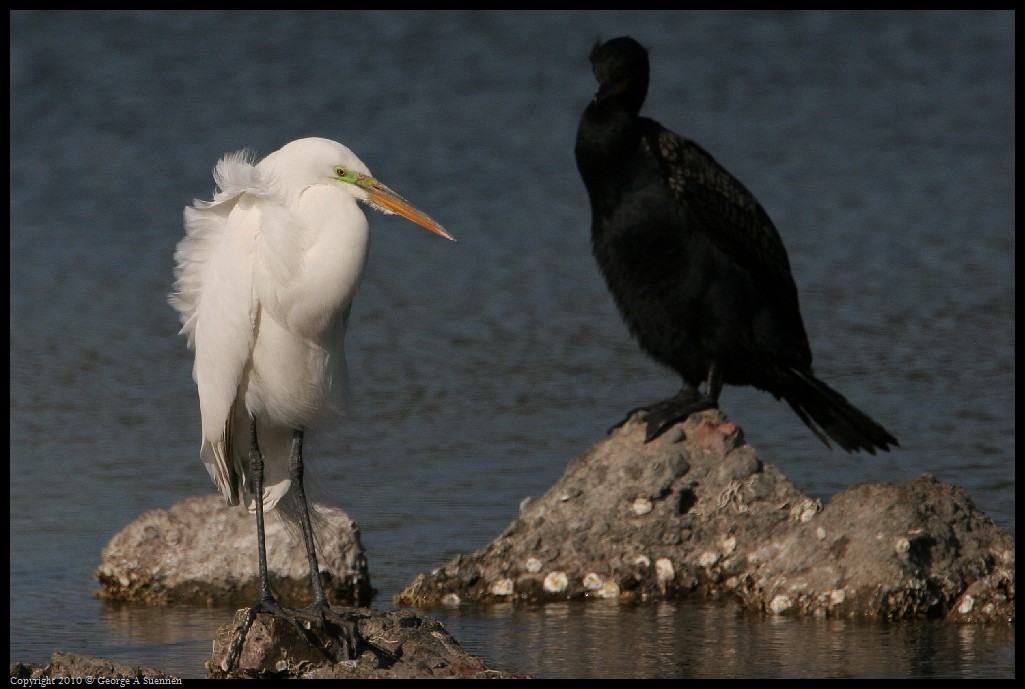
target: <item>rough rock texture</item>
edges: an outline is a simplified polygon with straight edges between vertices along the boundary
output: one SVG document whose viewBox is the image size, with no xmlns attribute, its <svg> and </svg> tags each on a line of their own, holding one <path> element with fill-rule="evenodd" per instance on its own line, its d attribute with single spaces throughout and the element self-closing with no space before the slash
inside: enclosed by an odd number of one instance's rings
<svg viewBox="0 0 1025 689">
<path fill-rule="evenodd" d="M 540 499 L 525 499 L 518 518 L 493 543 L 470 555 L 462 555 L 430 574 L 422 574 L 394 600 L 397 605 L 426 606 L 463 602 L 542 601 L 589 598 L 652 599 L 697 595 L 738 597 L 749 608 L 776 614 L 892 618 L 930 617 L 969 622 L 1014 622 L 1015 541 L 975 507 L 964 489 L 942 484 L 928 476 L 891 485 L 859 484 L 835 496 L 826 507 L 796 489 L 779 470 L 744 443 L 740 429 L 715 409 L 695 416 L 647 445 L 642 424 L 631 421 L 570 463 L 563 477 Z"/>
<path fill-rule="evenodd" d="M 489 668 L 481 660 L 466 653 L 440 623 L 415 611 L 407 610 L 384 612 L 368 610 L 348 611 L 356 615 L 357 633 L 360 642 L 357 659 L 335 663 L 326 660 L 325 653 L 310 645 L 300 633 L 285 620 L 263 613 L 258 615 L 243 647 L 238 669 L 226 673 L 221 667 L 237 626 L 246 610 L 240 610 L 234 622 L 219 629 L 215 639 L 212 659 L 206 664 L 212 678 L 280 678 L 355 679 L 417 679 L 438 678 L 461 679 L 511 679 L 528 677 Z"/>
<path fill-rule="evenodd" d="M 52 655 L 49 663 L 44 666 L 30 664 L 14 663 L 10 665 L 12 685 L 18 680 L 34 680 L 32 684 L 41 684 L 40 678 L 72 678 L 77 681 L 71 683 L 80 683 L 87 677 L 98 683 L 102 680 L 124 679 L 142 683 L 144 677 L 150 681 L 144 683 L 163 683 L 152 681 L 156 679 L 176 680 L 181 678 L 152 668 L 124 665 L 92 657 L 56 651 Z"/>
<path fill-rule="evenodd" d="M 184 500 L 165 510 L 154 510 L 139 517 L 113 538 L 103 550 L 101 564 L 95 574 L 102 587 L 96 597 L 148 605 L 194 604 L 215 606 L 250 605 L 259 598 L 255 518 L 238 507 L 227 507 L 219 495 Z M 349 610 L 355 617 L 359 656 L 354 660 L 334 663 L 287 622 L 264 613 L 258 615 L 246 639 L 238 667 L 227 673 L 220 667 L 244 609 L 237 613 L 235 622 L 220 628 L 214 641 L 214 653 L 207 665 L 211 678 L 302 678 L 521 678 L 525 677 L 486 667 L 483 661 L 466 653 L 440 623 L 414 611 L 380 612 L 368 609 Z M 344 612 L 347 606 L 367 606 L 372 596 L 366 558 L 355 523 L 341 510 L 322 507 L 318 547 L 321 576 L 335 612 Z M 294 538 L 278 518 L 267 515 L 268 562 L 273 587 L 282 604 L 306 607 L 311 601 L 305 551 L 300 538 Z M 12 663 L 11 678 L 71 676 L 170 678 L 159 670 L 126 667 L 100 659 L 57 652 L 48 667 Z"/>
<path fill-rule="evenodd" d="M 258 615 L 244 645 L 238 668 L 226 673 L 220 667 L 235 631 L 235 627 L 245 610 L 240 610 L 235 622 L 220 628 L 214 641 L 214 652 L 207 666 L 210 679 L 255 678 L 278 679 L 300 678 L 345 679 L 526 679 L 530 676 L 488 668 L 482 660 L 466 653 L 438 621 L 411 610 L 384 612 L 369 610 L 352 611 L 357 615 L 357 635 L 362 641 L 359 656 L 354 660 L 332 663 L 287 622 L 264 613 Z M 39 685 L 41 678 L 75 678 L 79 684 L 89 676 L 94 684 L 110 684 L 113 679 L 125 679 L 139 684 L 172 683 L 179 677 L 153 668 L 123 665 L 102 659 L 57 651 L 46 666 L 18 663 L 10 664 L 12 685 L 23 679 Z"/>
<path fill-rule="evenodd" d="M 259 598 L 258 566 L 255 517 L 240 507 L 228 507 L 219 495 L 188 498 L 167 509 L 154 510 L 144 514 L 124 528 L 104 547 L 101 563 L 95 574 L 102 588 L 96 592 L 96 597 L 149 605 L 187 604 L 217 606 L 250 605 Z M 325 589 L 332 604 L 361 606 L 370 603 L 372 592 L 365 553 L 355 523 L 340 509 L 322 507 L 318 540 L 318 560 Z M 311 599 L 307 560 L 301 537 L 294 537 L 274 511 L 266 519 L 268 566 L 273 587 L 283 604 L 308 605 Z"/>
</svg>

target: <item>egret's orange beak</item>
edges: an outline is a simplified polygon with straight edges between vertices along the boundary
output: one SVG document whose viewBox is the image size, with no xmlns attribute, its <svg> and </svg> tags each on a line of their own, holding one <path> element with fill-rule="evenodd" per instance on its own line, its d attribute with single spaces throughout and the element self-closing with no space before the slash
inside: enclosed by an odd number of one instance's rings
<svg viewBox="0 0 1025 689">
<path fill-rule="evenodd" d="M 355 184 L 368 193 L 368 202 L 375 207 L 383 212 L 391 214 L 397 214 L 445 238 L 455 241 L 440 224 L 421 211 L 404 198 L 371 176 L 359 175 Z"/>
</svg>

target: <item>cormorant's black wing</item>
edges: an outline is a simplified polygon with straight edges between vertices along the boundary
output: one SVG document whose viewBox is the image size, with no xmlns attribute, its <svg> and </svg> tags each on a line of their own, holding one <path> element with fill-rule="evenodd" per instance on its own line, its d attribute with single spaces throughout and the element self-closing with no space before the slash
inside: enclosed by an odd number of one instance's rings
<svg viewBox="0 0 1025 689">
<path fill-rule="evenodd" d="M 646 142 L 661 166 L 666 180 L 676 199 L 685 207 L 714 244 L 725 254 L 758 278 L 773 278 L 796 298 L 796 291 L 787 254 L 779 234 L 766 212 L 751 192 L 696 143 L 665 128 L 653 120 L 642 118 Z"/>
</svg>

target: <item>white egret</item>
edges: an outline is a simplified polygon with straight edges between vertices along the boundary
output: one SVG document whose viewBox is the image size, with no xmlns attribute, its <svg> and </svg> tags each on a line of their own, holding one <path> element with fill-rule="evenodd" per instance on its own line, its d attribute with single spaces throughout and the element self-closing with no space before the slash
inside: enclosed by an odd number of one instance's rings
<svg viewBox="0 0 1025 689">
<path fill-rule="evenodd" d="M 355 652 L 352 624 L 330 609 L 319 575 L 309 509 L 304 491 L 302 446 L 304 431 L 343 409 L 347 375 L 343 344 L 352 304 L 362 277 L 368 254 L 369 225 L 358 201 L 387 214 L 396 213 L 450 240 L 443 227 L 372 176 L 366 165 L 347 146 L 322 138 L 305 138 L 291 142 L 257 162 L 246 150 L 225 155 L 213 170 L 217 188 L 212 201 L 197 200 L 184 210 L 185 236 L 177 246 L 174 290 L 168 301 L 180 314 L 182 329 L 195 356 L 193 374 L 199 393 L 202 431 L 201 459 L 229 505 L 242 504 L 256 515 L 261 595 L 235 637 L 226 665 L 234 665 L 256 613 L 264 611 L 285 617 L 309 636 L 299 619 L 317 621 L 325 631 L 328 620 L 339 627 L 342 659 Z M 309 561 L 313 601 L 309 610 L 291 610 L 276 602 L 267 574 L 264 513 L 276 509 L 301 528 Z"/>
</svg>

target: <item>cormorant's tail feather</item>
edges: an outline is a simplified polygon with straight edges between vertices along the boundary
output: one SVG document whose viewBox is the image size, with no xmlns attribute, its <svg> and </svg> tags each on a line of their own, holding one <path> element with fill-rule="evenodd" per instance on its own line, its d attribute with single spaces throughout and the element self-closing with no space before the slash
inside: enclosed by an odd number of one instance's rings
<svg viewBox="0 0 1025 689">
<path fill-rule="evenodd" d="M 808 372 L 790 370 L 791 375 L 783 387 L 781 395 L 813 433 L 828 446 L 830 438 L 848 452 L 865 451 L 874 455 L 877 450 L 889 451 L 890 447 L 896 447 L 900 444 L 885 428 L 854 406 L 844 397 Z"/>
</svg>

